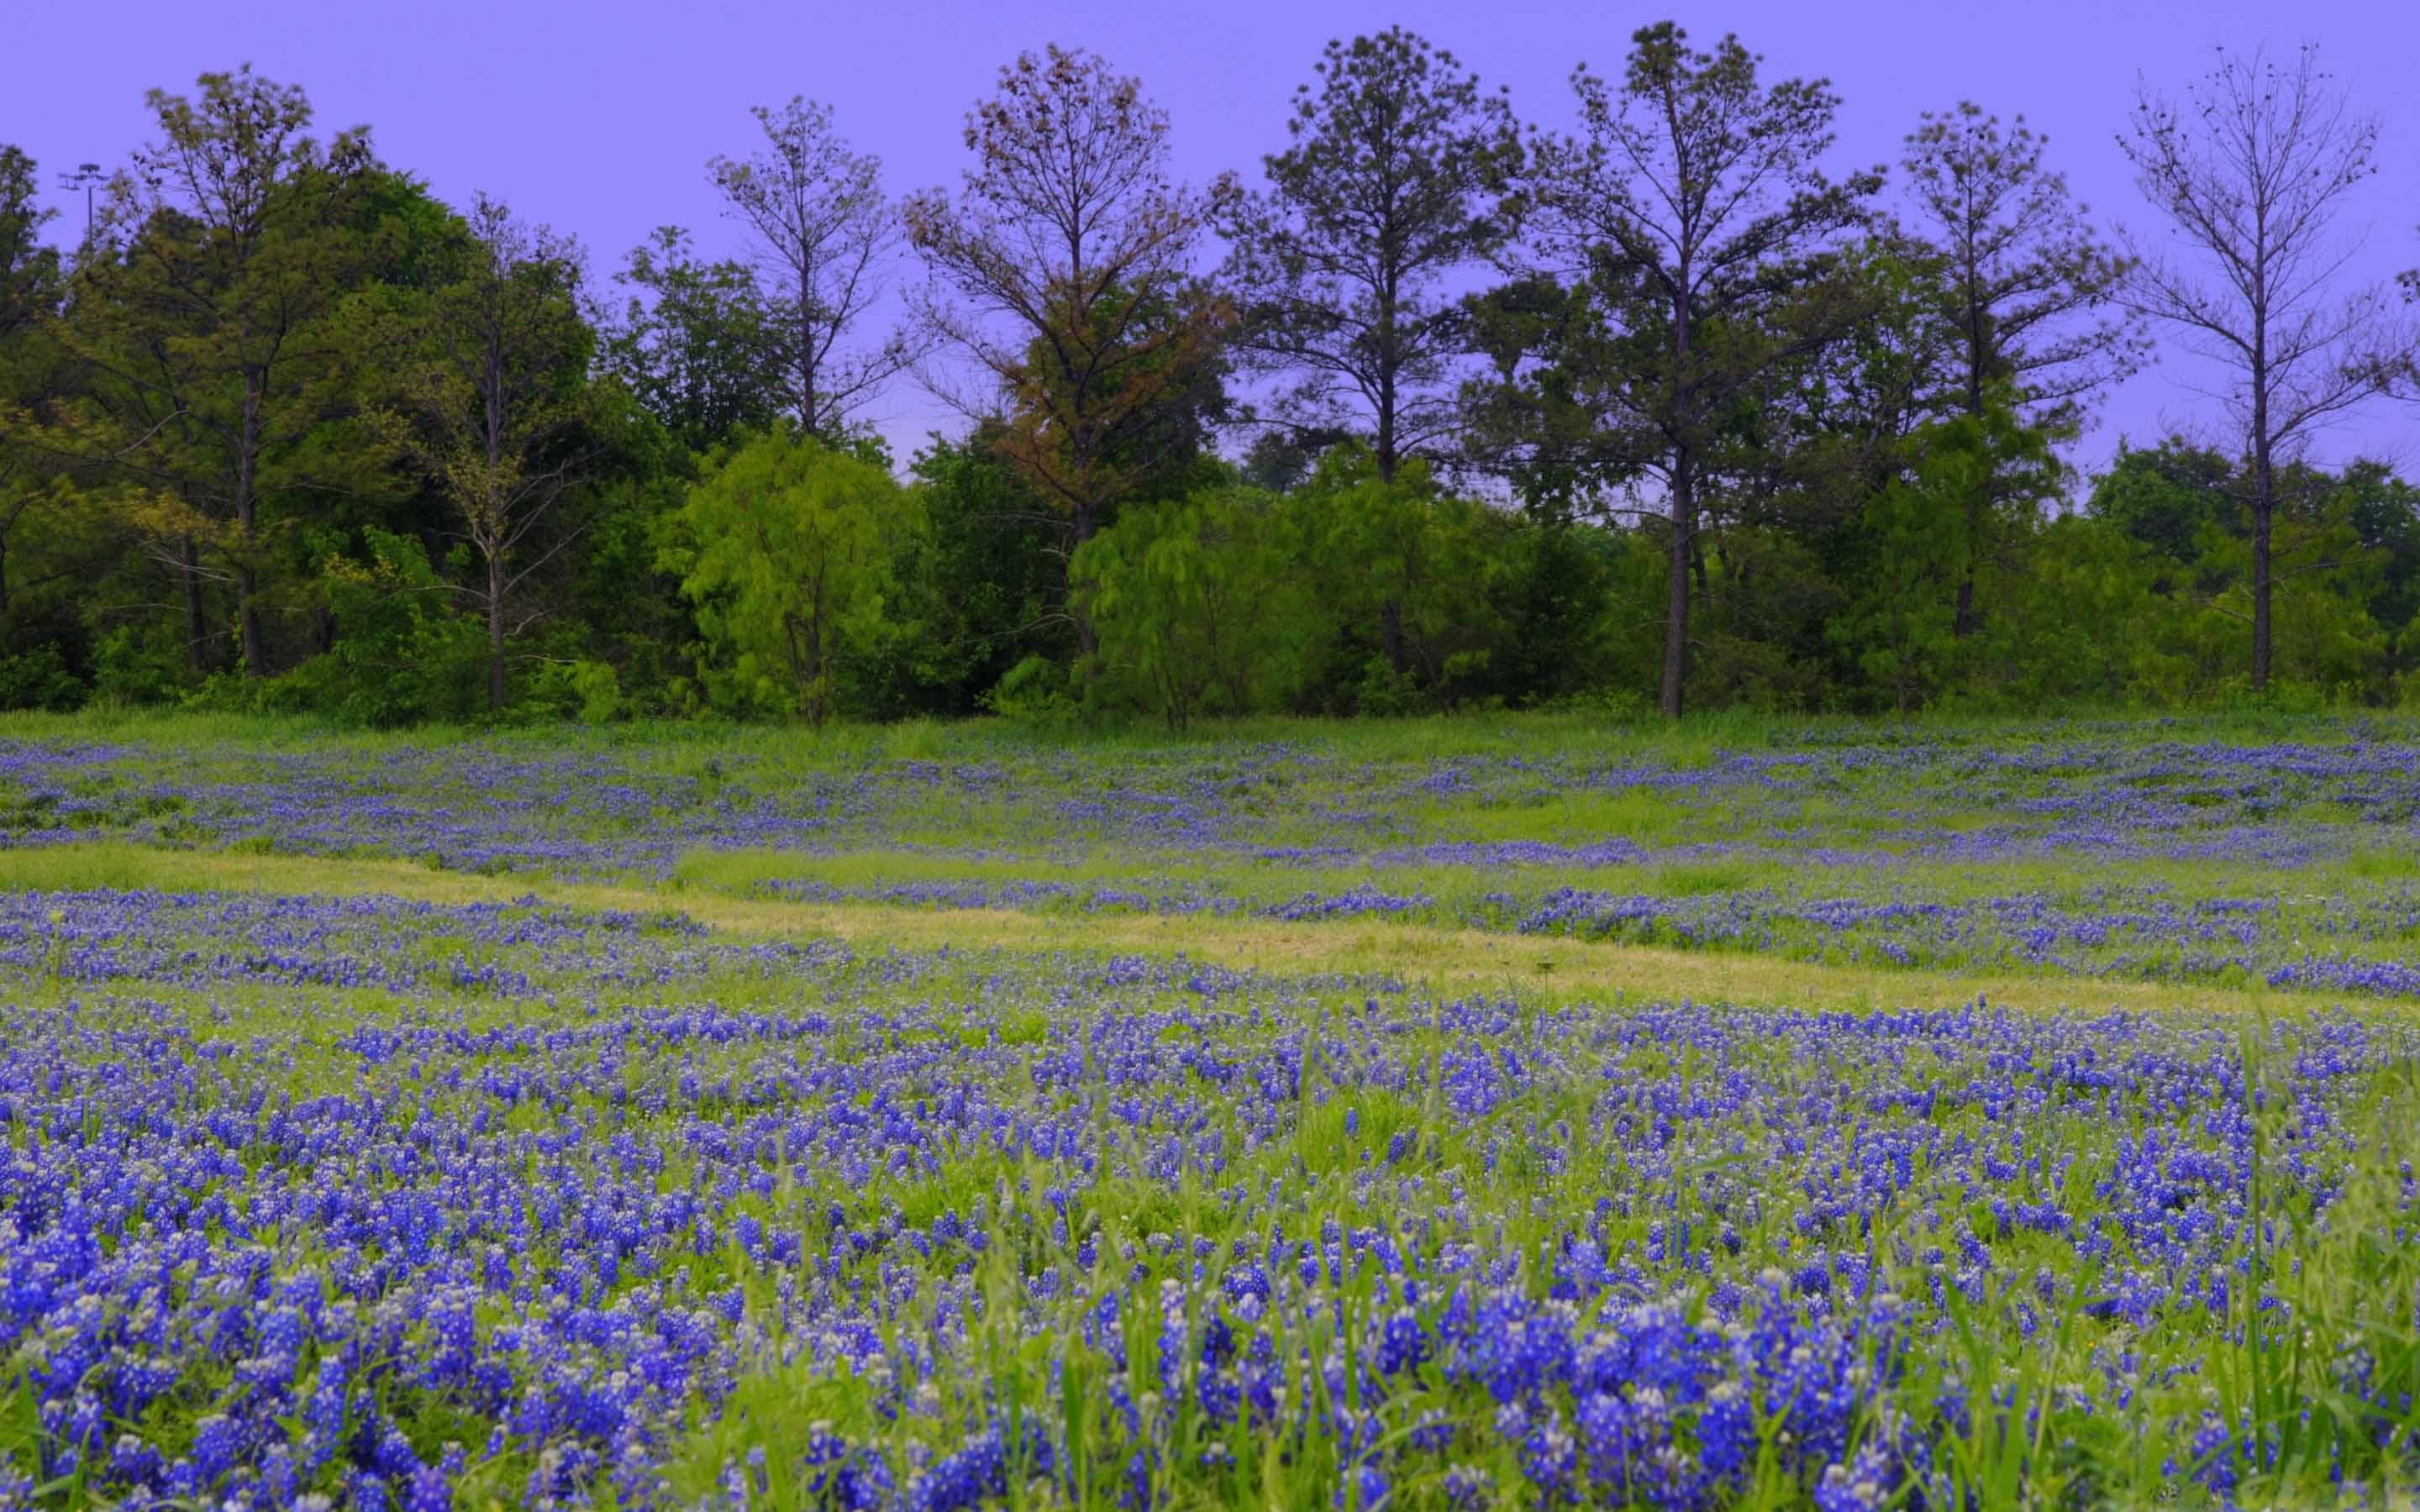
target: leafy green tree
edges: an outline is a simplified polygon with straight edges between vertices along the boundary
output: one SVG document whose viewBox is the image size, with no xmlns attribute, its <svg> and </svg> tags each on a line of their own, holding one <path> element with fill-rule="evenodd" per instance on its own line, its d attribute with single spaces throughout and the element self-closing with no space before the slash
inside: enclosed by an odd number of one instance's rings
<svg viewBox="0 0 2420 1512">
<path fill-rule="evenodd" d="M 361 230 L 363 196 L 379 177 L 365 131 L 343 131 L 324 147 L 305 134 L 312 112 L 302 90 L 258 78 L 248 69 L 202 75 L 196 99 L 153 91 L 148 100 L 160 135 L 111 186 L 101 229 L 104 244 L 78 264 L 64 318 L 56 323 L 62 344 L 90 375 L 88 408 L 75 443 L 85 459 L 107 458 L 139 526 L 184 590 L 189 652 L 197 670 L 211 665 L 205 592 L 214 581 L 231 588 L 242 668 L 254 679 L 269 674 L 273 657 L 263 615 L 279 508 L 306 518 L 325 489 L 346 486 L 368 462 L 327 431 L 357 408 L 357 351 L 338 316 L 372 267 L 374 250 Z"/>
<path fill-rule="evenodd" d="M 1600 360 L 1563 364 L 1565 401 L 1621 438 L 1619 448 L 1657 481 L 1668 555 L 1661 710 L 1677 718 L 1683 706 L 1704 472 L 1727 408 L 1768 372 L 1850 330 L 1861 312 L 1847 282 L 1828 276 L 1842 236 L 1864 223 L 1881 176 L 1864 171 L 1836 181 L 1819 164 L 1832 145 L 1838 98 L 1822 80 L 1760 84 L 1757 58 L 1729 36 L 1710 53 L 1690 49 L 1682 29 L 1667 22 L 1640 29 L 1618 85 L 1581 69 L 1574 74 L 1584 124 L 1577 138 L 1542 139 L 1533 147 L 1532 193 L 1544 218 L 1546 250 L 1594 285 L 1575 314 L 1606 320 L 1619 336 L 1573 345 Z"/>
<path fill-rule="evenodd" d="M 1621 670 L 1616 659 L 1615 594 L 1625 548 L 1621 538 L 1601 526 L 1549 516 L 1508 522 L 1486 580 L 1486 596 L 1504 629 L 1485 676 L 1488 692 L 1514 706 L 1567 703 L 1619 682 Z"/>
<path fill-rule="evenodd" d="M 2097 480 L 2086 503 L 2088 513 L 2180 563 L 2193 560 L 2207 531 L 2243 534 L 2248 529 L 2242 502 L 2234 488 L 2236 465 L 2223 454 L 2174 436 L 2149 449 L 2122 445 L 2108 470 Z"/>
<path fill-rule="evenodd" d="M 12 577 L 23 581 L 28 571 L 21 561 L 29 535 L 39 534 L 67 494 L 66 481 L 39 431 L 38 412 L 56 394 L 60 378 L 57 353 L 44 328 L 56 316 L 63 291 L 58 255 L 40 241 L 40 231 L 53 214 L 37 202 L 38 182 L 35 161 L 13 146 L 0 145 L 0 617 L 12 609 Z"/>
<path fill-rule="evenodd" d="M 57 253 L 41 242 L 41 229 L 54 214 L 38 203 L 38 168 L 33 159 L 14 145 L 0 144 L 0 347 L 29 335 L 39 319 L 54 313 L 60 274 Z"/>
<path fill-rule="evenodd" d="M 1183 729 L 1196 714 L 1243 714 L 1278 707 L 1289 693 L 1304 632 L 1299 587 L 1280 539 L 1278 501 L 1247 489 L 1227 488 L 1126 513 L 1079 550 L 1072 569 L 1089 595 L 1099 638 L 1099 656 L 1113 682 L 1129 687 L 1173 729 Z"/>
<path fill-rule="evenodd" d="M 2396 474 L 2384 462 L 2359 459 L 2345 468 L 2335 481 L 2330 512 L 2341 512 L 2362 547 L 2377 555 L 2379 579 L 2367 601 L 2369 612 L 2387 635 L 2401 636 L 2420 616 L 2420 488 Z"/>
<path fill-rule="evenodd" d="M 1055 669 L 1074 656 L 1072 628 L 1061 609 L 1066 597 L 1063 518 L 1040 501 L 981 429 L 961 441 L 936 438 L 910 464 L 923 528 L 909 534 L 897 563 L 900 635 L 888 643 L 892 656 L 874 677 L 880 694 L 864 699 L 869 707 L 885 712 L 965 716 L 982 711 L 984 697 L 1028 658 Z"/>
<path fill-rule="evenodd" d="M 1955 682 L 1960 671 L 1962 601 L 1952 589 L 1970 579 L 1978 563 L 2002 560 L 2002 543 L 2032 521 L 2058 488 L 2061 471 L 2043 433 L 2022 423 L 2009 404 L 2007 385 L 1999 384 L 1981 414 L 1964 413 L 1927 428 L 1918 439 L 1919 461 L 1910 477 L 1895 481 L 1873 499 L 1865 519 L 1866 555 L 1854 605 L 1829 626 L 1832 639 L 1854 656 L 1862 673 L 1884 690 L 1902 718 Z"/>
<path fill-rule="evenodd" d="M 313 707 L 337 719 L 376 728 L 396 728 L 436 719 L 459 719 L 473 717 L 484 703 L 486 649 L 477 623 L 450 609 L 448 589 L 417 540 L 371 528 L 365 533 L 365 562 L 333 553 L 324 564 L 331 612 L 343 630 L 328 650 L 299 671 L 304 697 Z"/>
<path fill-rule="evenodd" d="M 904 533 L 915 528 L 914 499 L 880 464 L 839 452 L 786 427 L 746 441 L 687 495 L 662 559 L 697 608 L 698 624 L 720 661 L 709 680 L 722 704 L 739 711 L 793 713 L 818 724 L 833 712 L 837 671 L 849 656 L 874 647 L 886 634 L 894 558 Z"/>
<path fill-rule="evenodd" d="M 1454 359 L 1467 349 L 1462 303 L 1449 286 L 1453 276 L 1504 249 L 1518 219 L 1510 189 L 1521 158 L 1517 129 L 1504 95 L 1486 92 L 1454 56 L 1399 26 L 1327 45 L 1312 84 L 1298 89 L 1286 149 L 1263 159 L 1268 189 L 1235 200 L 1222 229 L 1232 248 L 1224 271 L 1243 308 L 1238 340 L 1261 369 L 1297 378 L 1279 415 L 1291 427 L 1327 431 L 1360 425 L 1382 480 L 1392 480 L 1400 460 L 1449 437 L 1455 415 L 1447 380 Z"/>
<path fill-rule="evenodd" d="M 1444 493 L 1420 458 L 1405 460 L 1392 480 L 1379 478 L 1373 455 L 1350 442 L 1326 454 L 1311 482 L 1291 497 L 1299 552 L 1329 625 L 1317 675 L 1345 707 L 1389 714 L 1451 705 L 1484 687 L 1490 651 L 1502 627 L 1481 586 L 1487 581 L 1509 522 L 1480 502 Z M 1396 644 L 1404 654 L 1400 667 L 1391 652 Z"/>
</svg>

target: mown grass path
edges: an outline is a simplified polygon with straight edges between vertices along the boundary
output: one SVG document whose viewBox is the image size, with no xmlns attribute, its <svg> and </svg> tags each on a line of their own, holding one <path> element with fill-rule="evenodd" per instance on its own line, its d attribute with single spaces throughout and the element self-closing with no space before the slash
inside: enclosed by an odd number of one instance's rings
<svg viewBox="0 0 2420 1512">
<path fill-rule="evenodd" d="M 448 872 L 408 861 L 174 850 L 109 842 L 0 852 L 0 888 L 239 890 L 309 896 L 384 895 L 442 904 L 529 899 L 587 908 L 679 911 L 711 929 L 742 938 L 840 938 L 864 949 L 1065 950 L 1151 954 L 1290 973 L 1380 973 L 1450 992 L 1512 988 L 1561 997 L 1773 1005 L 1804 1009 L 1949 1008 L 1977 1000 L 2026 1009 L 2183 1009 L 2242 1012 L 2329 995 L 2282 990 L 2038 975 L 1928 971 L 1808 963 L 1739 951 L 1698 951 L 1570 938 L 1535 938 L 1375 919 L 1293 922 L 1246 918 L 1130 914 L 1055 915 L 985 908 L 942 909 L 868 903 L 808 903 L 743 895 L 677 884 L 658 887 L 566 883 L 533 877 Z"/>
</svg>

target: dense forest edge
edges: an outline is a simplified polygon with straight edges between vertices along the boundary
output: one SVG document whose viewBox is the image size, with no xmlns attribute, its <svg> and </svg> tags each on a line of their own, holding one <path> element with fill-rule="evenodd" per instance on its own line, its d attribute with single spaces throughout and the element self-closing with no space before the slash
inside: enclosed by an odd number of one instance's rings
<svg viewBox="0 0 2420 1512">
<path fill-rule="evenodd" d="M 2043 138 L 1971 102 L 1917 115 L 1896 164 L 1838 168 L 1831 86 L 1665 23 L 1639 29 L 1619 70 L 1574 73 L 1577 130 L 1540 130 L 1442 48 L 1399 28 L 1330 44 L 1256 177 L 1182 183 L 1148 88 L 1094 54 L 1053 47 L 1015 59 L 967 116 L 964 184 L 896 196 L 827 109 L 804 99 L 757 110 L 758 140 L 706 165 L 748 251 L 718 258 L 669 225 L 599 278 L 578 240 L 486 196 L 448 206 L 358 127 L 318 136 L 305 91 L 239 69 L 148 97 L 157 134 L 114 173 L 76 169 L 92 208 L 82 239 L 63 249 L 39 199 L 47 166 L 0 141 L 0 705 L 9 735 L 400 729 L 585 725 L 648 739 L 692 722 L 831 726 L 826 749 L 913 750 L 971 741 L 944 723 L 982 715 L 1056 738 L 1295 738 L 1306 717 L 1391 717 L 1386 746 L 1450 743 L 1435 719 L 1504 712 L 1539 738 L 1582 740 L 1690 712 L 1681 740 L 1769 742 L 1885 716 L 1937 736 L 2016 716 L 2191 713 L 2194 732 L 2398 730 L 2420 707 L 2420 491 L 2392 456 L 2321 462 L 2368 418 L 2420 400 L 2419 276 L 2358 287 L 2341 274 L 2343 194 L 2394 161 L 2314 54 L 2232 55 L 2177 93 L 2146 84 L 2121 131 L 2157 240 L 2103 229 L 2074 202 Z M 2194 432 L 2125 442 L 2089 474 L 2072 461 L 2100 395 L 2166 346 L 2201 352 L 2223 376 Z M 898 456 L 866 419 L 882 393 L 915 383 L 964 420 Z"/>
</svg>

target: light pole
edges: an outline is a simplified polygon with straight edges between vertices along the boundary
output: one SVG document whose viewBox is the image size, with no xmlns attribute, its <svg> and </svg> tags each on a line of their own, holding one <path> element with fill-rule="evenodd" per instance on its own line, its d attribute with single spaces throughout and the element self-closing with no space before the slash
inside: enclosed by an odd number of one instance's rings
<svg viewBox="0 0 2420 1512">
<path fill-rule="evenodd" d="M 71 190 L 80 187 L 85 191 L 87 207 L 86 243 L 91 241 L 95 222 L 93 192 L 96 185 L 107 179 L 99 163 L 86 162 L 79 165 L 75 172 L 61 174 L 59 180 L 61 186 Z"/>
</svg>

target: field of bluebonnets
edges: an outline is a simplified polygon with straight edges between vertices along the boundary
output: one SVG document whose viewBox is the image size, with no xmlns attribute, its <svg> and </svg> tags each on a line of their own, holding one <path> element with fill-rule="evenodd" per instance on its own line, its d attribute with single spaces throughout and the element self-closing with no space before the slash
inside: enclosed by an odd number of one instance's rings
<svg viewBox="0 0 2420 1512">
<path fill-rule="evenodd" d="M 2420 1460 L 2420 725 L 2341 718 L 2255 723 L 1689 727 L 1679 734 L 1509 719 L 1058 743 L 999 729 L 349 738 L 241 725 L 14 722 L 0 744 L 0 1505 L 394 1508 L 1916 1508 L 2136 1504 L 2411 1506 Z"/>
</svg>

